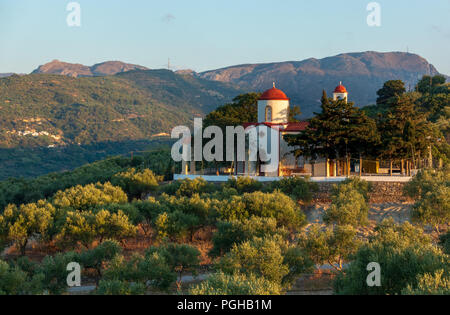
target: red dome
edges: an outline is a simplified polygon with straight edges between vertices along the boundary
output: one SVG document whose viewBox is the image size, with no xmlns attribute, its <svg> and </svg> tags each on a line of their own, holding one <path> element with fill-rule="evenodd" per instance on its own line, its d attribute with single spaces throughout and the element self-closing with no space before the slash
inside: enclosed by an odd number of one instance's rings
<svg viewBox="0 0 450 315">
<path fill-rule="evenodd" d="M 289 100 L 289 99 L 284 92 L 274 87 L 264 92 L 259 99 L 260 100 Z"/>
<path fill-rule="evenodd" d="M 341 84 L 335 88 L 334 93 L 347 93 L 347 91 L 345 87 L 346 86 L 344 86 Z"/>
</svg>

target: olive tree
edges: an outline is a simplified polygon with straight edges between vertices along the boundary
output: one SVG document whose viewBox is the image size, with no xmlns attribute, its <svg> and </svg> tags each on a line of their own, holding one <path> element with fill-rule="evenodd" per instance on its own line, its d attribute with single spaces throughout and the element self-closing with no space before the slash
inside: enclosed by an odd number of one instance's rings
<svg viewBox="0 0 450 315">
<path fill-rule="evenodd" d="M 212 236 L 213 248 L 209 253 L 214 257 L 222 255 L 230 250 L 234 244 L 239 244 L 245 241 L 253 239 L 255 237 L 260 237 L 278 235 L 287 236 L 287 229 L 277 227 L 277 222 L 275 218 L 266 218 L 253 216 L 248 219 L 239 220 L 223 221 L 218 222 L 217 227 L 217 232 Z"/>
<path fill-rule="evenodd" d="M 361 246 L 350 263 L 345 272 L 338 275 L 334 284 L 334 289 L 337 294 L 401 294 L 402 290 L 408 286 L 417 287 L 418 281 L 418 277 L 427 273 L 432 274 L 441 269 L 448 273 L 448 256 L 443 253 L 440 249 L 433 245 L 430 237 L 424 234 L 423 230 L 413 226 L 407 222 L 401 225 L 395 224 L 394 220 L 385 220 L 377 227 L 375 235 L 370 238 L 368 243 Z M 366 281 L 368 275 L 367 267 L 370 262 L 377 262 L 381 268 L 381 286 L 368 287 Z"/>
<path fill-rule="evenodd" d="M 226 274 L 219 272 L 212 275 L 205 281 L 197 285 L 192 286 L 189 291 L 189 294 L 196 295 L 281 295 L 283 290 L 279 284 L 268 280 L 263 277 L 258 277 L 252 274 L 243 274 L 239 273 L 231 274 Z"/>
<path fill-rule="evenodd" d="M 299 240 L 299 247 L 303 248 L 304 250 L 316 265 L 320 266 L 324 264 L 328 264 L 337 271 L 342 271 L 344 262 L 349 260 L 352 255 L 356 252 L 361 245 L 361 241 L 358 240 L 356 230 L 351 226 L 348 225 L 344 226 L 339 225 L 322 230 L 316 226 L 312 226 L 309 231 L 301 236 Z"/>
<path fill-rule="evenodd" d="M 149 169 L 145 169 L 141 171 L 136 170 L 134 167 L 124 172 L 119 173 L 114 176 L 112 180 L 112 184 L 120 187 L 129 195 L 130 199 L 142 197 L 142 194 L 154 191 L 158 189 L 158 182 L 159 178 Z"/>
<path fill-rule="evenodd" d="M 7 206 L 2 214 L 0 214 L 0 239 L 3 243 L 15 245 L 22 255 L 25 255 L 26 246 L 31 237 L 32 237 L 38 240 L 46 239 L 47 233 L 51 228 L 53 223 L 53 218 L 55 213 L 55 209 L 52 205 L 45 201 L 41 200 L 36 203 L 27 204 L 19 206 L 13 205 Z"/>
<path fill-rule="evenodd" d="M 80 243 L 86 248 L 89 248 L 92 242 L 97 238 L 101 242 L 105 239 L 112 239 L 121 240 L 128 237 L 134 236 L 136 232 L 136 227 L 130 223 L 128 217 L 120 211 L 117 213 L 111 213 L 105 210 L 101 210 L 96 213 L 89 211 L 68 211 L 62 224 L 60 231 L 55 238 L 60 244 L 74 246 Z"/>
</svg>

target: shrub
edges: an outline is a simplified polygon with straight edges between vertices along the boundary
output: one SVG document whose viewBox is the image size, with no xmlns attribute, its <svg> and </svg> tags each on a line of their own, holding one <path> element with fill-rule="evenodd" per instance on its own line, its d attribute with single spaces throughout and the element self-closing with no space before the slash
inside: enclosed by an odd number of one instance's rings
<svg viewBox="0 0 450 315">
<path fill-rule="evenodd" d="M 444 275 L 444 269 L 440 269 L 433 274 L 426 273 L 417 277 L 417 283 L 416 287 L 409 285 L 402 291 L 402 295 L 450 295 L 450 275 Z"/>
<path fill-rule="evenodd" d="M 162 179 L 156 176 L 151 170 L 147 169 L 141 171 L 137 171 L 134 167 L 124 172 L 122 172 L 115 175 L 112 180 L 112 184 L 120 187 L 129 195 L 130 199 L 142 197 L 142 194 L 157 190 L 158 186 L 158 180 Z"/>
<path fill-rule="evenodd" d="M 101 280 L 95 292 L 96 295 L 144 295 L 146 291 L 146 286 L 142 283 L 131 283 L 126 281 L 114 280 Z"/>
<path fill-rule="evenodd" d="M 230 275 L 219 272 L 210 276 L 206 281 L 194 286 L 189 290 L 189 294 L 196 295 L 279 295 L 282 293 L 282 289 L 280 285 L 274 282 L 272 282 L 262 277 L 258 277 L 252 274 L 248 275 L 238 273 Z"/>
<path fill-rule="evenodd" d="M 440 242 L 439 242 L 442 247 L 444 252 L 448 255 L 450 255 L 450 231 L 447 232 L 447 233 L 440 236 Z"/>
<path fill-rule="evenodd" d="M 212 192 L 216 189 L 214 185 L 209 183 L 205 180 L 200 177 L 193 180 L 187 179 L 180 181 L 179 186 L 175 194 L 180 197 L 182 196 L 187 197 L 191 197 L 196 194 L 199 194 Z"/>
<path fill-rule="evenodd" d="M 122 256 L 119 255 L 110 261 L 103 271 L 103 280 L 110 281 L 125 281 L 129 283 L 139 283 L 152 288 L 160 290 L 167 291 L 172 284 L 176 281 L 177 275 L 169 266 L 165 259 L 158 252 L 148 253 L 144 256 L 135 253 L 128 261 Z"/>
<path fill-rule="evenodd" d="M 233 196 L 231 199 L 222 201 L 218 205 L 218 212 L 222 220 L 243 220 L 251 216 L 256 216 L 270 218 L 275 218 L 279 227 L 283 226 L 291 230 L 296 230 L 300 228 L 307 222 L 304 214 L 293 200 L 284 194 L 278 191 L 271 193 L 265 193 L 259 192 L 251 193 L 247 193 L 242 196 Z"/>
<path fill-rule="evenodd" d="M 181 285 L 182 277 L 183 273 L 191 271 L 195 275 L 199 266 L 200 261 L 199 259 L 200 253 L 198 249 L 192 246 L 184 244 L 176 244 L 170 243 L 160 247 L 152 247 L 148 250 L 146 255 L 150 256 L 155 253 L 159 255 L 164 258 L 167 264 L 172 271 L 178 273 L 178 279 L 177 283 L 178 289 L 181 289 Z"/>
<path fill-rule="evenodd" d="M 55 213 L 55 208 L 50 204 L 42 200 L 35 203 L 18 206 L 13 205 L 9 205 L 0 216 L 0 242 L 7 244 L 14 244 L 19 250 L 22 255 L 24 255 L 26 247 L 30 238 L 33 237 L 38 240 L 42 240 L 46 238 L 48 233 L 52 226 Z"/>
<path fill-rule="evenodd" d="M 301 237 L 299 241 L 299 247 L 303 249 L 314 262 L 315 264 L 319 265 L 328 264 L 340 272 L 343 268 L 343 263 L 349 259 L 358 249 L 361 243 L 357 238 L 356 231 L 352 226 L 336 226 L 322 231 L 316 226 L 312 226 L 310 230 Z"/>
<path fill-rule="evenodd" d="M 112 214 L 106 210 L 102 210 L 94 214 L 92 211 L 69 211 L 66 216 L 59 232 L 55 239 L 63 246 L 70 245 L 75 246 L 79 242 L 87 248 L 89 248 L 91 244 L 95 239 L 99 239 L 101 243 L 105 239 L 113 239 L 120 240 L 129 237 L 134 236 L 136 232 L 136 227 L 131 224 L 127 216 L 120 211 L 116 214 Z"/>
<path fill-rule="evenodd" d="M 424 224 L 428 224 L 435 227 L 435 228 L 439 233 L 439 226 L 442 224 L 447 224 L 450 220 L 450 187 L 444 186 L 440 186 L 435 189 L 424 194 L 421 199 L 418 200 L 413 207 L 411 215 L 413 221 Z"/>
<path fill-rule="evenodd" d="M 241 221 L 237 220 L 227 221 L 222 221 L 217 224 L 217 231 L 213 236 L 212 241 L 214 246 L 210 253 L 214 257 L 222 255 L 230 250 L 234 244 L 239 244 L 245 241 L 253 239 L 255 237 L 261 237 L 277 235 L 286 236 L 287 232 L 285 229 L 277 227 L 277 221 L 273 218 L 264 218 L 252 216 L 250 219 L 244 219 Z"/>
<path fill-rule="evenodd" d="M 217 266 L 219 270 L 227 274 L 241 273 L 252 274 L 258 277 L 263 277 L 271 282 L 288 287 L 293 279 L 300 274 L 311 269 L 313 264 L 301 249 L 291 246 L 279 236 L 269 237 L 267 236 L 263 238 L 255 238 L 249 241 L 234 245 L 230 252 L 225 255 L 219 262 Z"/>
<path fill-rule="evenodd" d="M 419 171 L 417 175 L 405 186 L 405 194 L 413 198 L 419 199 L 426 195 L 426 194 L 435 190 L 441 186 L 450 186 L 450 167 L 446 167 L 445 169 L 441 170 L 423 170 Z"/>
<path fill-rule="evenodd" d="M 309 181 L 309 180 L 299 177 L 292 177 L 290 178 L 284 178 L 279 181 L 276 181 L 271 184 L 270 188 L 272 191 L 276 190 L 280 190 L 280 191 L 296 200 L 301 200 L 305 202 L 310 202 L 313 196 L 312 192 L 317 189 L 317 184 Z"/>
<path fill-rule="evenodd" d="M 382 223 L 377 230 L 377 234 L 369 240 L 369 242 L 361 247 L 355 255 L 354 259 L 349 265 L 345 272 L 338 276 L 334 284 L 335 292 L 339 294 L 401 294 L 402 290 L 409 285 L 414 288 L 418 285 L 418 277 L 427 273 L 433 274 L 440 269 L 448 270 L 448 257 L 432 245 L 430 238 L 424 235 L 423 230 L 414 227 L 407 223 L 401 225 L 397 225 L 391 220 Z M 369 287 L 366 282 L 368 274 L 366 268 L 370 262 L 376 262 L 380 264 L 381 268 L 381 287 Z"/>
<path fill-rule="evenodd" d="M 367 224 L 369 207 L 366 199 L 362 193 L 360 192 L 362 189 L 355 188 L 355 185 L 359 185 L 364 182 L 351 181 L 351 182 L 341 184 L 335 187 L 332 196 L 332 203 L 329 208 L 325 213 L 323 219 L 327 224 L 350 225 L 355 227 Z"/>
<path fill-rule="evenodd" d="M 238 178 L 232 177 L 234 178 L 229 179 L 227 183 L 224 186 L 224 188 L 234 188 L 239 194 L 255 192 L 256 191 L 261 191 L 263 187 L 262 183 L 256 180 L 249 177 L 236 177 Z"/>
<path fill-rule="evenodd" d="M 34 275 L 26 272 L 17 265 L 11 265 L 4 261 L 0 260 L 0 295 L 19 295 L 42 294 L 44 291 L 42 282 L 43 280 L 43 274 L 38 274 Z"/>
<path fill-rule="evenodd" d="M 370 183 L 358 177 L 351 177 L 353 178 L 348 178 L 342 182 L 338 185 L 334 185 L 332 193 L 335 196 L 339 195 L 340 191 L 354 190 L 358 191 L 364 198 L 368 203 L 369 199 L 369 192 L 370 192 L 372 188 Z"/>
<path fill-rule="evenodd" d="M 122 204 L 128 202 L 127 196 L 123 190 L 108 183 L 102 184 L 98 183 L 96 184 L 91 184 L 84 186 L 77 185 L 77 186 L 62 191 L 58 191 L 53 198 L 53 204 L 58 207 L 66 208 L 70 208 L 78 210 L 89 210 L 89 208 L 101 205 L 116 203 Z"/>
</svg>

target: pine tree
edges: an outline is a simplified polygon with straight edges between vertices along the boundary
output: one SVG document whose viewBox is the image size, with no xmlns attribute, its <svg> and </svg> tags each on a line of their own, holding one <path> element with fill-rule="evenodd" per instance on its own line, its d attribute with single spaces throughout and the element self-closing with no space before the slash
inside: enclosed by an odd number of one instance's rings
<svg viewBox="0 0 450 315">
<path fill-rule="evenodd" d="M 310 123 L 306 131 L 298 135 L 285 137 L 286 141 L 292 146 L 296 146 L 295 154 L 309 157 L 313 159 L 321 158 L 345 160 L 346 165 L 346 172 L 348 175 L 350 160 L 353 157 L 358 158 L 362 155 L 374 155 L 373 148 L 379 143 L 379 136 L 376 129 L 376 125 L 375 121 L 365 115 L 363 111 L 354 106 L 354 103 L 343 100 L 339 100 L 335 101 L 328 98 L 326 92 L 323 91 L 321 102 L 321 113 L 316 113 L 314 117 L 309 121 Z"/>
</svg>

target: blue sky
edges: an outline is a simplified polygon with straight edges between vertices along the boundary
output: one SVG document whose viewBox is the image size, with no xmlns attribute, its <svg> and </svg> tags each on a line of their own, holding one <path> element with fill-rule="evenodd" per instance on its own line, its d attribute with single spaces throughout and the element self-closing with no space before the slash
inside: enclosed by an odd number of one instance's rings
<svg viewBox="0 0 450 315">
<path fill-rule="evenodd" d="M 150 68 L 163 68 L 169 57 L 175 69 L 191 69 L 202 71 L 238 64 L 268 62 L 305 59 L 311 57 L 320 58 L 346 52 L 374 50 L 380 51 L 410 51 L 426 58 L 442 72 L 450 75 L 450 0 L 378 0 L 381 6 L 381 27 L 369 27 L 366 22 L 368 0 L 315 0 L 166 0 L 162 1 L 144 0 L 77 0 L 81 7 L 81 27 L 69 27 L 66 22 L 68 0 L 0 0 L 0 72 L 29 73 L 39 65 L 55 59 L 89 65 L 109 60 L 117 60 L 144 65 Z"/>
</svg>

